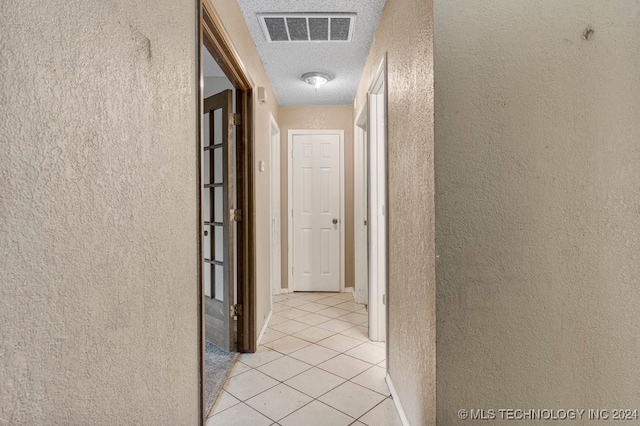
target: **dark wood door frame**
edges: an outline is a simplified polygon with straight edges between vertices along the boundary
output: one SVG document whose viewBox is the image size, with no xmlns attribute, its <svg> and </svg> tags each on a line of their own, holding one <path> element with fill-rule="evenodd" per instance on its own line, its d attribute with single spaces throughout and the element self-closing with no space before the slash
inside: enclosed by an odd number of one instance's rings
<svg viewBox="0 0 640 426">
<path fill-rule="evenodd" d="M 198 236 L 198 311 L 200 380 L 199 385 L 201 419 L 204 419 L 203 381 L 204 373 L 204 294 L 202 286 L 202 242 L 203 230 L 201 210 L 201 153 L 200 144 L 203 107 L 203 92 L 200 83 L 203 77 L 202 72 L 201 46 L 204 45 L 236 89 L 236 110 L 240 123 L 236 125 L 236 163 L 237 207 L 241 212 L 241 219 L 238 224 L 237 243 L 237 301 L 241 308 L 241 314 L 237 318 L 237 351 L 242 352 L 255 352 L 256 347 L 255 318 L 255 246 L 254 184 L 253 165 L 254 161 L 253 94 L 253 84 L 209 0 L 198 0 L 198 10 L 197 83 L 197 166 Z"/>
</svg>

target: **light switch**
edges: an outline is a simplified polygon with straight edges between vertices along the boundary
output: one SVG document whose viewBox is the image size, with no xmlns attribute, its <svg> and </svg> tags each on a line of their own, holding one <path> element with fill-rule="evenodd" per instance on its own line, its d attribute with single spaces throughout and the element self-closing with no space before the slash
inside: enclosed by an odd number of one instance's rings
<svg viewBox="0 0 640 426">
<path fill-rule="evenodd" d="M 261 160 L 260 162 L 259 160 L 259 171 L 262 172 L 265 170 L 265 162 Z"/>
</svg>

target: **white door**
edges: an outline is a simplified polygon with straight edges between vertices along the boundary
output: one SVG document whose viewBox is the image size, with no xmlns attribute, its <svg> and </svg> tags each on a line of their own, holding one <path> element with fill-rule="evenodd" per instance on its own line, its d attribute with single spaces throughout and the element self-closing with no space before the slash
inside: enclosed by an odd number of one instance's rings
<svg viewBox="0 0 640 426">
<path fill-rule="evenodd" d="M 315 132 L 311 133 L 291 133 L 292 161 L 292 222 L 293 244 L 292 258 L 293 272 L 292 288 L 296 291 L 340 291 L 340 248 L 341 226 L 340 155 L 341 135 L 334 132 L 325 134 Z"/>
</svg>

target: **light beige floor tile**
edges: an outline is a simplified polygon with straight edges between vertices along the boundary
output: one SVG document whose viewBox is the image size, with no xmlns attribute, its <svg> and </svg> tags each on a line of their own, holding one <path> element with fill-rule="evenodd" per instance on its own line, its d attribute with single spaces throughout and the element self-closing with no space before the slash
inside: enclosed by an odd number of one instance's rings
<svg viewBox="0 0 640 426">
<path fill-rule="evenodd" d="M 231 395 L 227 392 L 223 390 L 218 397 L 215 403 L 212 411 L 212 415 L 217 414 L 231 407 L 240 403 L 241 401 Z"/>
<path fill-rule="evenodd" d="M 385 378 L 386 374 L 385 369 L 376 365 L 351 379 L 352 382 L 360 385 L 386 396 L 391 395 Z"/>
<path fill-rule="evenodd" d="M 246 400 L 278 384 L 278 382 L 272 378 L 254 369 L 230 378 L 223 388 L 233 396 L 242 401 Z"/>
<path fill-rule="evenodd" d="M 383 361 L 382 361 L 379 363 L 377 365 L 385 369 L 386 371 L 386 360 L 385 360 Z"/>
<path fill-rule="evenodd" d="M 277 314 L 273 314 L 270 320 L 269 321 L 269 327 L 279 324 L 283 322 L 289 321 L 289 319 L 287 318 L 285 318 Z"/>
<path fill-rule="evenodd" d="M 274 295 L 273 298 L 273 302 L 281 302 L 288 299 L 288 296 L 285 294 L 282 294 L 278 295 Z"/>
<path fill-rule="evenodd" d="M 272 311 L 274 314 L 277 313 L 291 309 L 291 307 L 284 305 L 280 303 L 274 303 L 273 308 L 272 306 Z"/>
<path fill-rule="evenodd" d="M 333 307 L 327 307 L 326 309 L 319 311 L 316 312 L 317 314 L 325 316 L 332 318 L 338 318 L 348 314 L 352 312 L 347 310 L 342 309 L 338 309 Z"/>
<path fill-rule="evenodd" d="M 260 344 L 268 343 L 269 342 L 283 337 L 287 335 L 286 334 L 279 331 L 268 327 L 260 342 Z"/>
<path fill-rule="evenodd" d="M 324 329 L 338 333 L 346 330 L 353 327 L 353 324 L 349 323 L 345 321 L 341 321 L 340 319 L 334 319 L 318 325 L 318 327 Z"/>
<path fill-rule="evenodd" d="M 357 421 L 353 423 L 349 426 L 367 426 L 365 425 L 359 421 Z"/>
<path fill-rule="evenodd" d="M 349 426 L 354 420 L 354 419 L 316 400 L 296 411 L 278 422 L 283 426 Z"/>
<path fill-rule="evenodd" d="M 332 318 L 321 315 L 320 315 L 313 313 L 308 314 L 310 315 L 306 315 L 298 318 L 295 320 L 306 324 L 312 326 L 314 326 L 324 322 L 326 322 L 332 319 Z"/>
<path fill-rule="evenodd" d="M 333 297 L 346 301 L 354 301 L 353 293 L 349 292 L 343 292 L 345 293 L 340 293 L 337 295 Z"/>
<path fill-rule="evenodd" d="M 339 352 L 345 352 L 359 345 L 363 344 L 363 341 L 339 334 L 337 334 L 330 337 L 320 341 L 317 344 Z"/>
<path fill-rule="evenodd" d="M 346 381 L 345 383 L 332 390 L 319 398 L 320 401 L 357 419 L 385 399 L 384 396 L 355 384 Z"/>
<path fill-rule="evenodd" d="M 344 353 L 350 356 L 363 360 L 372 364 L 376 364 L 384 360 L 385 360 L 385 349 L 370 343 L 366 342 Z"/>
<path fill-rule="evenodd" d="M 315 366 L 329 359 L 339 355 L 339 352 L 333 350 L 325 347 L 313 344 L 290 354 L 289 356 L 304 362 Z"/>
<path fill-rule="evenodd" d="M 350 379 L 370 368 L 371 364 L 365 362 L 348 356 L 343 354 L 342 354 L 318 365 L 319 368 L 346 379 Z"/>
<path fill-rule="evenodd" d="M 337 308 L 352 311 L 356 311 L 360 309 L 361 309 L 362 305 L 357 304 L 353 302 L 345 302 L 334 306 Z"/>
<path fill-rule="evenodd" d="M 280 384 L 246 401 L 247 404 L 269 418 L 277 421 L 293 412 L 299 408 L 312 401 L 312 398 L 284 384 Z"/>
<path fill-rule="evenodd" d="M 308 301 L 301 298 L 291 297 L 286 300 L 279 303 L 282 305 L 288 306 L 293 308 L 308 303 Z"/>
<path fill-rule="evenodd" d="M 298 309 L 304 310 L 310 312 L 316 312 L 321 310 L 326 309 L 326 305 L 321 304 L 313 302 L 310 302 L 299 306 Z"/>
<path fill-rule="evenodd" d="M 296 351 L 310 345 L 311 343 L 301 339 L 291 336 L 287 336 L 285 337 L 268 343 L 265 345 L 276 351 L 286 354 Z"/>
<path fill-rule="evenodd" d="M 298 332 L 305 329 L 309 327 L 309 325 L 293 320 L 290 320 L 271 326 L 272 329 L 279 331 L 286 334 L 290 334 Z"/>
<path fill-rule="evenodd" d="M 392 399 L 387 398 L 359 419 L 364 423 L 368 426 L 403 426 L 394 403 Z"/>
<path fill-rule="evenodd" d="M 285 356 L 269 363 L 263 365 L 257 368 L 258 370 L 279 381 L 284 381 L 311 368 L 311 365 L 300 361 L 300 360 Z"/>
<path fill-rule="evenodd" d="M 251 367 L 239 361 L 234 363 L 234 365 L 231 370 L 229 377 L 233 377 L 234 376 L 245 372 L 251 369 Z"/>
<path fill-rule="evenodd" d="M 340 298 L 334 297 L 327 297 L 329 298 L 320 299 L 316 301 L 317 303 L 329 306 L 339 305 L 337 304 L 345 303 L 345 300 Z"/>
<path fill-rule="evenodd" d="M 255 353 L 244 353 L 240 355 L 239 360 L 242 363 L 254 368 L 272 361 L 282 356 L 282 354 L 278 352 L 274 351 L 269 348 L 264 346 L 260 346 Z"/>
<path fill-rule="evenodd" d="M 317 342 L 331 336 L 335 335 L 335 333 L 327 330 L 322 329 L 315 327 L 311 327 L 293 334 L 293 336 L 306 340 L 313 343 Z"/>
<path fill-rule="evenodd" d="M 359 325 L 367 322 L 368 321 L 368 317 L 369 316 L 353 312 L 352 313 L 339 317 L 340 320 L 349 322 L 353 324 Z"/>
<path fill-rule="evenodd" d="M 369 340 L 368 335 L 368 328 L 366 327 L 361 326 L 357 326 L 340 332 L 341 335 L 343 335 L 357 339 L 361 341 L 367 341 Z"/>
<path fill-rule="evenodd" d="M 301 297 L 306 300 L 311 301 L 315 301 L 323 299 L 337 295 L 338 293 L 326 293 L 322 292 L 324 293 L 304 293 Z"/>
<path fill-rule="evenodd" d="M 320 369 L 314 367 L 286 381 L 285 383 L 294 388 L 306 394 L 316 398 L 331 390 L 345 382 L 345 379 L 342 378 Z"/>
<path fill-rule="evenodd" d="M 290 319 L 294 319 L 306 315 L 310 312 L 295 308 L 290 308 L 290 309 L 282 311 L 278 313 L 281 316 Z"/>
<path fill-rule="evenodd" d="M 268 426 L 272 424 L 272 420 L 264 416 L 242 402 L 222 412 L 211 417 L 207 421 L 206 426 Z"/>
</svg>

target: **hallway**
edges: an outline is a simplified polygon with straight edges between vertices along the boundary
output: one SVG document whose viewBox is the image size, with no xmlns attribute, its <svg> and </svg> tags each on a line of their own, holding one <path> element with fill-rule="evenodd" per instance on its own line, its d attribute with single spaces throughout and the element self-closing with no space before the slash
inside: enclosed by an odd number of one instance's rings
<svg viewBox="0 0 640 426">
<path fill-rule="evenodd" d="M 206 424 L 212 426 L 324 425 L 338 426 L 357 425 L 401 425 L 385 379 L 385 343 L 369 342 L 367 335 L 367 317 L 364 305 L 354 304 L 352 293 L 291 293 L 274 296 L 274 312 L 257 353 L 241 355 L 219 397 Z"/>
</svg>

